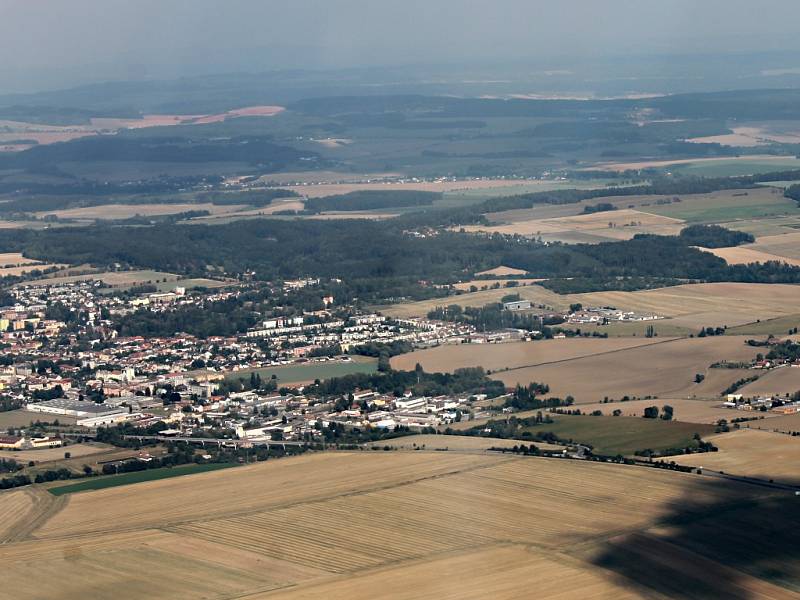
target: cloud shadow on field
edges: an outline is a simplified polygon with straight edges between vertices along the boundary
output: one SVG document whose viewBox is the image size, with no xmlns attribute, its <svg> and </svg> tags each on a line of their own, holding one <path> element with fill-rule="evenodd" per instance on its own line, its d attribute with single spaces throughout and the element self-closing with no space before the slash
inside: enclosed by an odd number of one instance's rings
<svg viewBox="0 0 800 600">
<path fill-rule="evenodd" d="M 643 593 L 654 592 L 675 598 L 746 600 L 757 597 L 751 586 L 753 577 L 785 589 L 772 589 L 789 597 L 800 597 L 800 498 L 790 491 L 712 480 L 699 479 L 689 486 L 684 497 L 670 504 L 664 516 L 650 530 L 614 537 L 589 561 L 625 578 Z"/>
</svg>

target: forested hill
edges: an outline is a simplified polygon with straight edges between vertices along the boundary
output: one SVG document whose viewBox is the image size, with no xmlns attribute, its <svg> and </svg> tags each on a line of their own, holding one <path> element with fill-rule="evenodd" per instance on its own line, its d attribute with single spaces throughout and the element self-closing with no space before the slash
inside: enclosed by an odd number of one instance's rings
<svg viewBox="0 0 800 600">
<path fill-rule="evenodd" d="M 729 266 L 721 259 L 691 246 L 700 234 L 707 239 L 728 240 L 717 231 L 693 231 L 691 237 L 638 236 L 632 240 L 591 245 L 547 245 L 519 237 L 474 235 L 445 231 L 424 235 L 403 231 L 392 221 L 380 222 L 361 220 L 347 222 L 305 220 L 283 221 L 263 219 L 211 226 L 161 224 L 150 227 L 118 227 L 56 228 L 45 230 L 0 230 L 0 250 L 7 252 L 23 251 L 26 256 L 56 262 L 110 265 L 114 263 L 194 275 L 206 275 L 211 269 L 233 275 L 254 272 L 259 279 L 317 276 L 365 282 L 379 279 L 386 289 L 397 289 L 391 280 L 416 283 L 421 280 L 448 283 L 499 264 L 526 270 L 533 276 L 551 279 L 546 285 L 558 290 L 623 289 L 675 283 L 684 280 L 800 283 L 800 268 L 777 263 Z"/>
</svg>

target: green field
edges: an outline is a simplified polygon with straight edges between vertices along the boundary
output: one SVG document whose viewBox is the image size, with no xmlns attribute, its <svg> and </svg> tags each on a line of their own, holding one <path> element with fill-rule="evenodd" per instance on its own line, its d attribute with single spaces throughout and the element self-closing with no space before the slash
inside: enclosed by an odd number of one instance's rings
<svg viewBox="0 0 800 600">
<path fill-rule="evenodd" d="M 695 445 L 693 438 L 695 433 L 705 436 L 714 432 L 714 425 L 699 424 L 634 417 L 588 416 L 550 415 L 555 422 L 551 424 L 543 424 L 527 428 L 534 436 L 538 433 L 551 432 L 563 439 L 570 439 L 577 443 L 587 444 L 592 446 L 596 454 L 611 455 L 632 455 L 635 451 L 649 449 L 656 451 Z M 652 405 L 660 407 L 669 401 L 654 400 Z M 527 438 L 518 436 L 519 440 Z"/>
<path fill-rule="evenodd" d="M 152 481 L 187 475 L 195 474 L 238 466 L 236 463 L 209 463 L 200 465 L 194 464 L 189 464 L 172 467 L 161 468 L 107 476 L 95 477 L 77 483 L 48 488 L 49 492 L 56 496 L 86 491 L 97 490 L 143 482 Z"/>
<path fill-rule="evenodd" d="M 322 380 L 357 373 L 373 373 L 377 371 L 377 360 L 363 357 L 353 357 L 352 362 L 319 362 L 285 366 L 267 367 L 256 369 L 247 369 L 228 374 L 225 378 L 229 380 L 237 379 L 244 380 L 249 378 L 251 373 L 258 373 L 263 380 L 271 378 L 273 374 L 277 376 L 278 385 L 293 383 L 312 382 L 317 379 Z"/>
<path fill-rule="evenodd" d="M 751 323 L 739 326 L 728 328 L 725 335 L 763 335 L 765 336 L 771 334 L 779 337 L 783 335 L 788 335 L 789 330 L 796 327 L 800 328 L 800 314 L 795 314 Z"/>
<path fill-rule="evenodd" d="M 772 172 L 800 168 L 800 160 L 787 156 L 785 160 L 766 160 L 762 159 L 742 160 L 730 160 L 722 159 L 715 161 L 705 161 L 669 166 L 668 170 L 688 175 L 708 177 L 725 177 L 747 175 Z"/>
<path fill-rule="evenodd" d="M 723 196 L 714 198 L 685 196 L 683 202 L 673 204 L 648 206 L 645 210 L 650 213 L 684 220 L 690 223 L 723 223 L 736 220 L 756 219 L 800 214 L 800 207 L 792 200 L 777 194 L 773 196 L 756 198 L 751 196 Z"/>
</svg>

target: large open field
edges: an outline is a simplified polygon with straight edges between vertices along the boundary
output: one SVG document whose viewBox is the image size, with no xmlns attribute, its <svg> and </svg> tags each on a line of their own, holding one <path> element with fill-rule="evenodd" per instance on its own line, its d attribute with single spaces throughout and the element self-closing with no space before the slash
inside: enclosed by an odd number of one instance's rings
<svg viewBox="0 0 800 600">
<path fill-rule="evenodd" d="M 675 460 L 680 464 L 702 467 L 735 475 L 780 481 L 796 484 L 800 481 L 800 438 L 784 434 L 744 428 L 730 433 L 710 437 L 707 439 L 719 448 L 719 452 L 676 457 Z M 764 422 L 759 422 L 760 426 L 765 426 Z"/>
<path fill-rule="evenodd" d="M 709 369 L 712 363 L 722 361 L 745 361 L 754 358 L 759 349 L 745 345 L 744 337 L 721 336 L 717 337 L 675 339 L 611 338 L 605 339 L 583 338 L 521 343 L 447 346 L 419 351 L 393 358 L 395 368 L 411 368 L 418 362 L 428 371 L 450 371 L 461 366 L 480 366 L 492 370 L 491 377 L 502 381 L 509 387 L 536 381 L 550 385 L 550 395 L 563 398 L 571 394 L 579 404 L 591 404 L 609 398 L 656 396 L 663 398 L 718 398 L 724 388 L 750 372 L 737 369 Z M 705 380 L 700 384 L 693 383 L 696 373 L 705 374 Z"/>
<path fill-rule="evenodd" d="M 625 291 L 596 292 L 559 295 L 537 284 L 510 289 L 487 290 L 415 302 L 397 304 L 377 308 L 384 314 L 396 317 L 423 317 L 434 308 L 451 304 L 465 306 L 480 306 L 499 301 L 505 294 L 516 293 L 535 304 L 562 310 L 577 302 L 587 306 L 610 306 L 643 314 L 650 314 L 670 318 L 652 323 L 660 334 L 668 335 L 670 331 L 696 331 L 705 326 L 737 326 L 797 314 L 796 299 L 800 286 L 783 284 L 706 283 L 691 284 L 631 292 Z M 621 324 L 634 332 L 642 327 L 634 322 L 633 326 Z"/>
<path fill-rule="evenodd" d="M 56 215 L 59 219 L 80 220 L 114 220 L 127 219 L 138 216 L 148 217 L 169 215 L 192 211 L 208 211 L 211 215 L 218 216 L 236 212 L 249 207 L 246 205 L 216 205 L 209 203 L 180 203 L 172 204 L 158 203 L 156 204 L 108 204 L 78 208 L 39 212 L 34 214 L 40 218 L 50 215 Z"/>
<path fill-rule="evenodd" d="M 561 296 L 568 302 L 581 302 L 585 306 L 611 306 L 634 311 L 672 317 L 675 324 L 698 329 L 705 326 L 733 326 L 797 313 L 796 300 L 800 286 L 790 285 L 732 283 L 711 283 L 707 284 L 693 284 L 632 292 L 598 292 Z"/>
<path fill-rule="evenodd" d="M 731 265 L 741 264 L 762 263 L 773 261 L 783 262 L 790 265 L 796 266 L 800 266 L 800 259 L 789 258 L 772 254 L 759 250 L 752 246 L 740 246 L 727 248 L 707 249 L 703 248 L 703 250 L 711 253 L 721 258 Z"/>
<path fill-rule="evenodd" d="M 559 438 L 592 446 L 595 454 L 612 455 L 632 455 L 639 450 L 665 450 L 675 448 L 682 448 L 693 445 L 695 433 L 703 437 L 714 432 L 714 426 L 705 424 L 647 419 L 640 417 L 630 417 L 558 415 L 549 415 L 554 422 L 533 426 L 524 430 L 534 435 L 547 432 L 556 434 Z M 518 439 L 525 439 L 524 435 Z"/>
<path fill-rule="evenodd" d="M 540 237 L 552 241 L 557 239 L 568 243 L 575 241 L 592 241 L 593 236 L 599 241 L 608 241 L 631 239 L 634 235 L 647 233 L 665 235 L 676 235 L 684 226 L 684 222 L 678 219 L 651 214 L 637 210 L 623 209 L 613 211 L 540 219 L 514 220 L 490 226 L 469 226 L 464 228 L 469 231 L 481 231 L 491 233 L 514 234 Z"/>
<path fill-rule="evenodd" d="M 217 599 L 381 598 L 424 599 L 527 598 L 535 588 L 538 598 L 599 599 L 705 596 L 697 591 L 714 590 L 719 598 L 792 598 L 800 577 L 790 533 L 800 521 L 793 498 L 741 485 L 652 469 L 561 460 L 437 452 L 362 452 L 312 455 L 208 473 L 47 499 L 33 489 L 0 494 L 4 516 L 0 531 L 9 542 L 0 547 L 5 587 L 16 597 L 67 599 L 82 597 Z M 781 514 L 780 526 L 766 519 L 769 514 Z"/>
<path fill-rule="evenodd" d="M 756 250 L 783 257 L 797 260 L 800 259 L 800 232 L 796 232 L 778 235 L 758 237 L 755 243 L 749 247 Z"/>
<path fill-rule="evenodd" d="M 521 443 L 517 440 L 490 438 L 462 435 L 426 434 L 404 436 L 390 440 L 373 442 L 367 445 L 382 448 L 387 446 L 394 449 L 415 451 L 424 450 L 456 451 L 463 452 L 468 451 L 485 452 L 492 448 L 510 448 Z M 561 451 L 566 448 L 562 446 L 538 441 L 534 444 L 539 448 L 544 450 Z"/>
<path fill-rule="evenodd" d="M 800 391 L 800 368 L 794 367 L 781 367 L 761 374 L 758 380 L 740 389 L 739 392 L 747 396 L 770 395 L 782 395 L 796 391 Z"/>
<path fill-rule="evenodd" d="M 680 195 L 681 202 L 658 204 L 654 197 L 650 197 L 650 205 L 646 207 L 640 205 L 639 210 L 686 221 L 690 223 L 726 223 L 738 221 L 790 215 L 797 216 L 800 212 L 795 202 L 783 196 L 782 191 L 774 188 L 720 191 L 707 194 Z"/>
<path fill-rule="evenodd" d="M 608 170 L 621 172 L 630 170 L 651 169 L 676 169 L 699 176 L 717 177 L 775 171 L 800 167 L 800 161 L 791 157 L 785 157 L 765 155 L 751 155 L 726 158 L 706 158 L 625 162 L 611 162 L 601 163 L 587 170 Z"/>
<path fill-rule="evenodd" d="M 710 400 L 702 400 L 681 398 L 671 399 L 661 398 L 657 400 L 637 400 L 622 402 L 586 404 L 580 407 L 583 412 L 590 413 L 599 409 L 605 416 L 610 416 L 616 410 L 622 411 L 622 416 L 642 417 L 645 408 L 656 405 L 660 409 L 665 405 L 673 406 L 674 411 L 672 420 L 690 423 L 713 424 L 722 419 L 728 420 L 739 415 L 731 410 L 721 407 L 722 399 Z M 770 417 L 775 415 L 768 413 L 764 417 Z"/>
<path fill-rule="evenodd" d="M 134 271 L 120 271 L 93 273 L 88 273 L 84 275 L 58 276 L 45 278 L 16 285 L 56 285 L 72 283 L 83 281 L 101 281 L 112 287 L 123 287 L 141 284 L 154 284 L 165 280 L 177 282 L 180 276 L 171 273 L 148 270 L 136 270 Z"/>
<path fill-rule="evenodd" d="M 39 421 L 43 421 L 51 422 L 58 418 L 60 423 L 69 424 L 74 424 L 77 418 L 60 415 L 51 415 L 20 409 L 17 410 L 0 412 L 0 430 L 4 430 L 10 427 L 16 428 L 29 426 L 32 422 Z"/>
<path fill-rule="evenodd" d="M 494 344 L 470 344 L 446 345 L 417 351 L 392 358 L 391 363 L 394 368 L 404 370 L 413 370 L 418 362 L 427 372 L 450 372 L 462 367 L 481 367 L 494 372 L 509 369 L 546 364 L 615 352 L 649 345 L 664 340 L 640 338 L 611 338 L 607 339 L 591 338 L 573 338 Z"/>
<path fill-rule="evenodd" d="M 715 338 L 679 339 L 626 350 L 495 373 L 493 377 L 501 380 L 509 386 L 524 385 L 534 381 L 547 383 L 551 389 L 551 395 L 561 397 L 573 395 L 579 403 L 599 402 L 607 397 L 619 400 L 624 396 L 637 397 L 645 396 L 715 398 L 730 384 L 742 377 L 742 373 L 734 369 L 708 369 L 710 364 L 724 360 L 733 361 L 745 361 L 755 357 L 757 349 L 745 345 L 743 338 L 724 336 Z M 700 385 L 693 382 L 697 373 L 705 374 L 706 378 Z"/>
</svg>

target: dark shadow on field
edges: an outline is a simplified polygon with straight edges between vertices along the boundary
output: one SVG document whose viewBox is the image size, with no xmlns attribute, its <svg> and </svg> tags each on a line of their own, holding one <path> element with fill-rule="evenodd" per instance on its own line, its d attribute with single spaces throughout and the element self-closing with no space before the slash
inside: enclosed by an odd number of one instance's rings
<svg viewBox="0 0 800 600">
<path fill-rule="evenodd" d="M 727 482 L 717 479 L 703 479 L 699 475 L 697 481 L 690 483 L 685 496 L 679 501 L 670 504 L 665 515 L 649 530 L 612 538 L 590 562 L 621 575 L 642 592 L 655 592 L 673 598 L 718 599 L 744 600 L 756 597 L 752 590 L 744 587 L 751 576 L 784 588 L 778 591 L 778 597 L 800 598 L 800 498 L 793 491 Z"/>
</svg>

